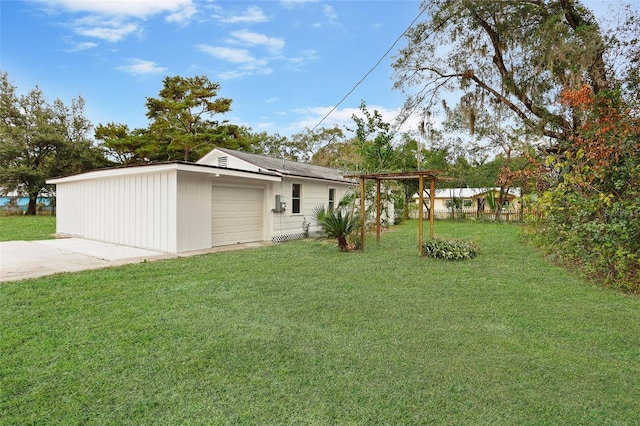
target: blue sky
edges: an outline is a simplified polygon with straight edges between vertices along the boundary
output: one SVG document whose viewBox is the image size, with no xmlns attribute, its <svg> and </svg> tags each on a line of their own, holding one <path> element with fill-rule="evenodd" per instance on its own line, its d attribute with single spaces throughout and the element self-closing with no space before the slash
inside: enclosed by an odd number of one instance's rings
<svg viewBox="0 0 640 426">
<path fill-rule="evenodd" d="M 233 99 L 232 111 L 219 117 L 256 130 L 289 135 L 313 127 L 376 63 L 400 36 L 419 13 L 419 1 L 322 1 L 306 0 L 252 1 L 140 0 L 103 1 L 99 0 L 55 0 L 1 1 L 0 67 L 23 94 L 38 85 L 49 99 L 59 98 L 68 104 L 80 94 L 86 101 L 85 115 L 95 124 L 113 122 L 128 124 L 131 129 L 147 126 L 145 98 L 157 96 L 166 75 L 205 75 L 221 85 L 220 96 Z M 370 110 L 378 109 L 389 122 L 403 103 L 402 95 L 393 89 L 392 55 L 405 43 L 403 39 L 366 79 L 322 125 L 328 127 L 353 123 L 351 116 L 365 99 Z"/>
<path fill-rule="evenodd" d="M 233 99 L 232 111 L 218 118 L 261 131 L 289 136 L 315 126 L 371 69 L 419 14 L 419 0 L 351 0 L 333 1 L 311 0 L 232 1 L 210 0 L 0 0 L 0 66 L 23 94 L 38 85 L 49 99 L 59 98 L 68 104 L 80 94 L 86 101 L 86 115 L 94 125 L 112 122 L 127 124 L 130 129 L 147 126 L 145 99 L 157 96 L 167 75 L 193 76 L 204 75 L 221 85 L 220 96 Z M 404 102 L 401 93 L 393 89 L 392 58 L 405 43 L 402 39 L 377 67 L 321 125 L 327 127 L 353 125 L 351 117 L 364 99 L 370 110 L 377 109 L 386 121 L 392 121 Z M 602 17 L 613 0 L 585 0 L 585 4 Z M 417 128 L 415 123 L 409 122 L 406 128 Z M 631 0 L 636 7 L 640 0 Z"/>
</svg>

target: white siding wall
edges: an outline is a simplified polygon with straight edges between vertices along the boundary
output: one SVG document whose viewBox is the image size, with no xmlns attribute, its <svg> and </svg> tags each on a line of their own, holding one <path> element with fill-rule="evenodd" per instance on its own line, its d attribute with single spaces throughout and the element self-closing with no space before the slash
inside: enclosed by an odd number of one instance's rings
<svg viewBox="0 0 640 426">
<path fill-rule="evenodd" d="M 98 178 L 57 184 L 58 210 L 57 233 L 79 236 L 85 238 L 168 252 L 177 252 L 176 227 L 176 214 L 177 170 Z"/>
<path fill-rule="evenodd" d="M 211 177 L 204 175 L 199 175 L 191 173 L 178 172 L 179 175 L 177 191 L 177 252 L 197 250 L 210 248 L 212 244 L 211 235 L 212 235 L 211 224 Z"/>
<path fill-rule="evenodd" d="M 336 190 L 335 197 L 336 206 L 340 199 L 349 191 L 350 185 L 336 182 L 329 182 L 312 180 L 291 177 L 293 178 L 284 178 L 282 183 L 274 183 L 269 202 L 269 214 L 272 218 L 272 235 L 274 236 L 303 233 L 302 225 L 304 221 L 311 222 L 311 231 L 317 228 L 312 216 L 312 212 L 316 206 L 323 205 L 328 208 L 329 196 L 329 189 L 332 188 Z M 300 183 L 302 187 L 301 202 L 301 214 L 292 214 L 292 183 Z M 276 213 L 271 211 L 275 205 L 275 195 L 282 195 L 282 200 L 286 202 L 286 211 L 282 213 Z"/>
</svg>

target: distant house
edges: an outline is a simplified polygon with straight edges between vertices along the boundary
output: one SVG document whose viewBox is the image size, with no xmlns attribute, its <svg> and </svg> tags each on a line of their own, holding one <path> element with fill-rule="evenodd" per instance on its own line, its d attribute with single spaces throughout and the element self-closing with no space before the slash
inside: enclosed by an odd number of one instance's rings
<svg viewBox="0 0 640 426">
<path fill-rule="evenodd" d="M 492 212 L 491 205 L 492 200 L 498 202 L 500 194 L 500 188 L 451 188 L 437 189 L 434 196 L 434 211 L 436 215 L 441 217 L 452 212 L 479 213 L 479 214 Z M 504 212 L 509 212 L 514 213 L 519 212 L 521 191 L 520 188 L 510 188 L 505 198 L 502 208 Z M 418 193 L 413 196 L 416 203 L 418 203 Z M 425 190 L 424 198 L 428 200 L 428 195 Z"/>
<path fill-rule="evenodd" d="M 312 211 L 317 205 L 334 206 L 351 189 L 352 181 L 343 178 L 338 170 L 219 148 L 215 148 L 196 163 L 175 162 L 98 170 L 61 178 L 49 179 L 47 183 L 56 184 L 57 202 L 57 233 L 173 253 L 197 250 L 226 245 L 260 241 L 284 241 L 304 236 L 306 224 L 313 222 Z"/>
</svg>

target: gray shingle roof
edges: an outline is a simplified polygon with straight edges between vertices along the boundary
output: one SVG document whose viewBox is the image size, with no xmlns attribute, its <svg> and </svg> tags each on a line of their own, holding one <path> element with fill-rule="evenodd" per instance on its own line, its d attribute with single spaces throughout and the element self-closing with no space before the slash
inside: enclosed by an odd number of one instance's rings
<svg viewBox="0 0 640 426">
<path fill-rule="evenodd" d="M 344 178 L 342 173 L 338 170 L 330 168 L 303 163 L 296 162 L 280 158 L 275 158 L 222 148 L 216 148 L 220 151 L 252 164 L 262 169 L 278 173 L 284 175 L 304 177 L 345 182 L 351 182 L 351 180 Z"/>
</svg>

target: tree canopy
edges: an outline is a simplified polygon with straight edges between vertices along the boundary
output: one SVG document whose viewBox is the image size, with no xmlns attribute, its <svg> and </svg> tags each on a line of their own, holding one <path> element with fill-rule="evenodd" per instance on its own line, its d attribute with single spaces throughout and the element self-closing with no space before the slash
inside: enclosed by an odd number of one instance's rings
<svg viewBox="0 0 640 426">
<path fill-rule="evenodd" d="M 151 157 L 151 161 L 163 161 L 174 160 L 195 161 L 222 141 L 234 137 L 234 128 L 212 119 L 215 114 L 223 114 L 230 111 L 232 100 L 228 98 L 217 98 L 220 84 L 212 82 L 206 76 L 182 77 L 178 76 L 170 77 L 164 77 L 163 86 L 157 98 L 148 97 L 146 101 L 147 117 L 151 120 L 149 128 L 152 143 L 155 143 L 157 148 Z"/>
<path fill-rule="evenodd" d="M 92 124 L 84 115 L 84 101 L 82 97 L 74 98 L 69 107 L 57 98 L 52 104 L 46 100 L 43 92 L 37 87 L 24 95 L 18 96 L 16 87 L 10 82 L 7 73 L 0 73 L 0 191 L 6 193 L 14 191 L 30 197 L 26 214 L 35 214 L 37 197 L 49 190 L 45 179 L 56 176 L 78 173 L 85 170 L 109 165 L 100 149 L 94 146 L 88 135 Z"/>
<path fill-rule="evenodd" d="M 548 137 L 556 141 L 567 141 L 582 123 L 582 118 L 556 102 L 559 92 L 566 88 L 576 89 L 587 83 L 592 87 L 595 94 L 612 88 L 615 80 L 613 58 L 606 55 L 623 42 L 616 34 L 605 35 L 593 14 L 578 1 L 568 0 L 431 0 L 421 3 L 429 19 L 420 23 L 407 32 L 408 46 L 401 50 L 393 66 L 396 72 L 396 87 L 407 92 L 407 111 L 413 111 L 417 108 L 436 109 L 450 92 L 460 93 L 456 106 L 465 114 L 468 129 L 473 130 L 479 117 L 486 114 L 496 118 L 498 108 L 502 113 L 501 120 L 512 122 L 529 133 Z M 635 67 L 626 69 L 630 74 Z"/>
</svg>

